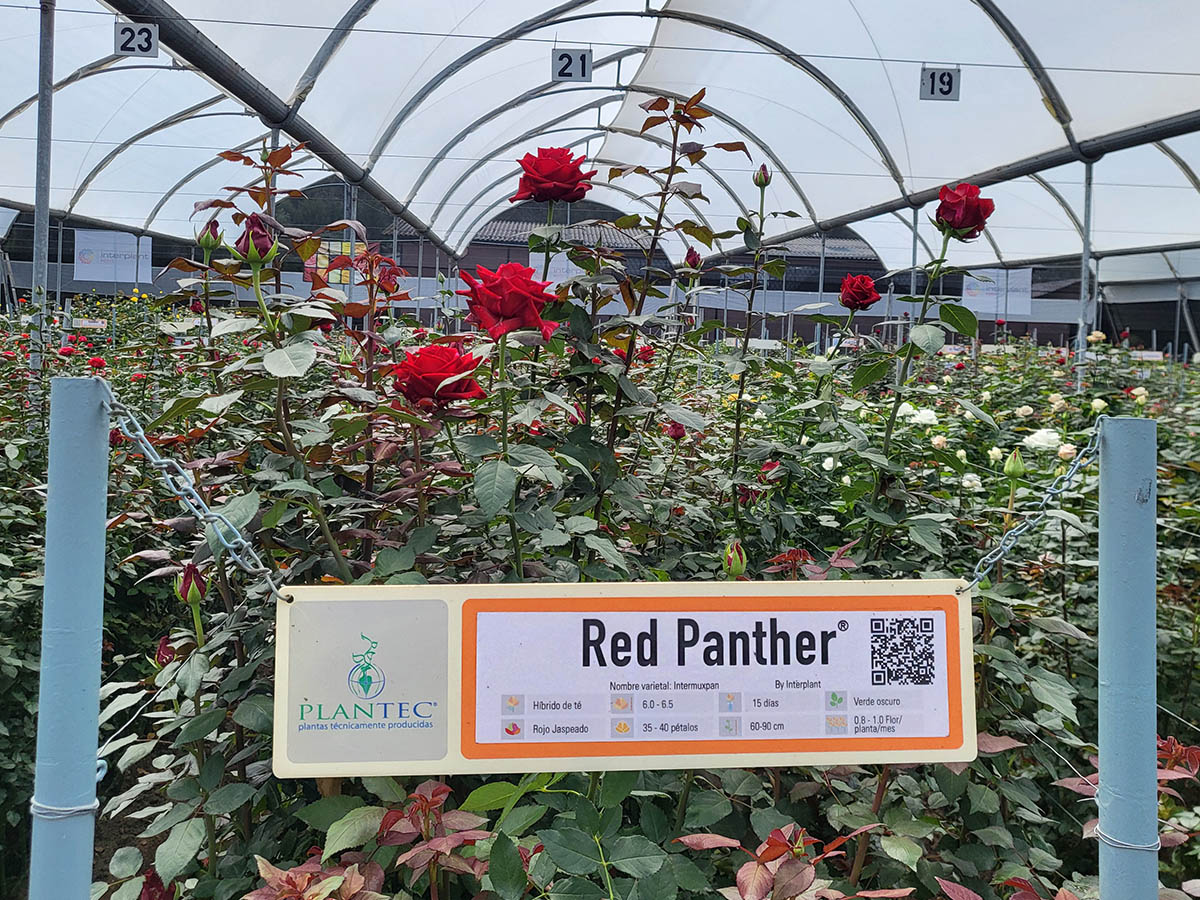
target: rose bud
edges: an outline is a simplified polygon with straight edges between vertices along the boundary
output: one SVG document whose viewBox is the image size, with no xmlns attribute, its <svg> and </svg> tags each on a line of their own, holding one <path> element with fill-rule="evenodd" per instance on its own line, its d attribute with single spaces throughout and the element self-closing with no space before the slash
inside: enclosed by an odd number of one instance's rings
<svg viewBox="0 0 1200 900">
<path fill-rule="evenodd" d="M 765 164 L 762 164 L 758 170 L 753 174 L 753 184 L 761 189 L 766 187 L 770 184 L 772 176 Z"/>
<path fill-rule="evenodd" d="M 199 247 L 203 250 L 210 253 L 222 245 L 223 241 L 223 234 L 219 233 L 217 221 L 214 219 L 210 219 L 196 236 L 196 241 Z"/>
<path fill-rule="evenodd" d="M 673 440 L 679 441 L 683 439 L 686 435 L 686 430 L 684 426 L 677 422 L 672 421 L 665 429 L 666 436 Z"/>
<path fill-rule="evenodd" d="M 184 568 L 182 575 L 176 580 L 176 592 L 178 597 L 186 603 L 193 606 L 199 604 L 204 598 L 207 586 L 204 578 L 198 567 L 193 563 L 187 563 Z"/>
<path fill-rule="evenodd" d="M 694 247 L 689 247 L 685 255 L 684 260 L 686 266 L 693 269 L 699 269 L 702 263 L 700 255 Z"/>
<path fill-rule="evenodd" d="M 744 574 L 747 566 L 747 557 L 740 540 L 735 539 L 726 546 L 723 561 L 723 568 L 727 576 L 735 578 Z"/>
</svg>

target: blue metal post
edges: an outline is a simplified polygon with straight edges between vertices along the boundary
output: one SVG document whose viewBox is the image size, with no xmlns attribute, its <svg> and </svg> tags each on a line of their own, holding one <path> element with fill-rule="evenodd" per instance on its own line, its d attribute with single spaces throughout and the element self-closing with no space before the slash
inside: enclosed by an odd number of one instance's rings
<svg viewBox="0 0 1200 900">
<path fill-rule="evenodd" d="M 1119 417 L 1103 421 L 1100 444 L 1099 623 L 1099 739 L 1100 783 L 1097 799 L 1099 811 L 1099 868 L 1101 896 L 1106 900 L 1156 900 L 1158 893 L 1156 742 L 1156 421 L 1145 418 Z"/>
<path fill-rule="evenodd" d="M 88 897 L 92 876 L 102 627 L 109 422 L 105 385 L 96 378 L 54 378 L 51 382 L 50 426 L 41 655 L 29 896 L 30 900 L 53 900 Z"/>
</svg>

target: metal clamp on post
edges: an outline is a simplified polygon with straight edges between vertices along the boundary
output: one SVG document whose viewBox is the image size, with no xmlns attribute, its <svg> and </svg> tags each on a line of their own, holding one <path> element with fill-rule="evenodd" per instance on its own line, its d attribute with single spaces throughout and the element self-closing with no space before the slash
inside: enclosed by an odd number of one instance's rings
<svg viewBox="0 0 1200 900">
<path fill-rule="evenodd" d="M 1088 444 L 1078 454 L 1067 470 L 1053 480 L 1033 512 L 1020 523 L 1004 533 L 998 545 L 982 557 L 975 566 L 972 579 L 966 586 L 960 589 L 960 593 L 972 590 L 986 578 L 997 563 L 1004 559 L 1021 537 L 1042 522 L 1048 514 L 1047 509 L 1051 501 L 1059 497 L 1072 487 L 1077 475 L 1098 456 L 1102 424 L 1110 416 L 1099 416 Z"/>
<path fill-rule="evenodd" d="M 201 521 L 212 526 L 217 540 L 228 552 L 231 560 L 248 575 L 259 577 L 266 583 L 268 593 L 274 600 L 291 603 L 291 598 L 281 592 L 274 573 L 265 565 L 252 546 L 242 535 L 239 529 L 223 514 L 212 510 L 197 491 L 189 475 L 178 462 L 163 458 L 149 441 L 141 424 L 133 412 L 116 398 L 108 384 L 102 381 L 106 392 L 108 409 L 122 434 L 135 443 L 149 464 L 161 473 L 162 479 L 184 505 Z"/>
</svg>

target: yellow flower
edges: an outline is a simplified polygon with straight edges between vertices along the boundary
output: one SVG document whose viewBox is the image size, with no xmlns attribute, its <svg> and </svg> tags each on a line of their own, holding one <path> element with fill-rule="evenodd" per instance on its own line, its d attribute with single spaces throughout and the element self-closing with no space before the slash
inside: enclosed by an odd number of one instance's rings
<svg viewBox="0 0 1200 900">
<path fill-rule="evenodd" d="M 731 373 L 730 376 L 731 380 L 736 381 L 734 382 L 739 381 L 740 377 L 740 373 Z"/>
</svg>

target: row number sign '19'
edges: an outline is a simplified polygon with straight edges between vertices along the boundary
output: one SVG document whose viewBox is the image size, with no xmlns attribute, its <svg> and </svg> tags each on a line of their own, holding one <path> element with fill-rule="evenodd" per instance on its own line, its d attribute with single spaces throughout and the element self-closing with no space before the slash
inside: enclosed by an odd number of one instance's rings
<svg viewBox="0 0 1200 900">
<path fill-rule="evenodd" d="M 116 22 L 114 33 L 114 54 L 118 56 L 158 58 L 159 53 L 159 28 L 157 24 Z"/>
<path fill-rule="evenodd" d="M 961 81 L 961 72 L 959 68 L 951 68 L 923 66 L 921 70 L 920 99 L 931 100 L 958 101 Z"/>
<path fill-rule="evenodd" d="M 955 580 L 905 581 L 487 585 L 288 588 L 295 602 L 279 605 L 273 767 L 279 777 L 432 774 L 881 762 L 969 761 L 976 755 L 969 593 Z"/>
</svg>

